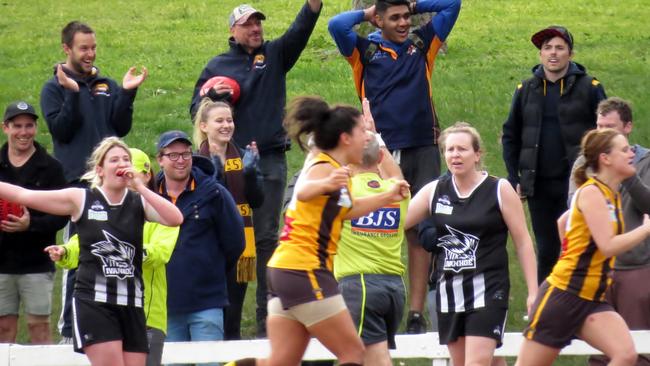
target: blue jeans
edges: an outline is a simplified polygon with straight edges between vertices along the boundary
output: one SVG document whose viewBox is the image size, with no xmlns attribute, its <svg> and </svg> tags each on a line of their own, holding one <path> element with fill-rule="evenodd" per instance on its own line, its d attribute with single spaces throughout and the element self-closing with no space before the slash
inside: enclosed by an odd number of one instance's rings
<svg viewBox="0 0 650 366">
<path fill-rule="evenodd" d="M 168 327 L 166 341 L 172 342 L 195 341 L 214 341 L 223 340 L 224 335 L 223 308 L 212 308 L 191 313 L 179 314 L 169 314 L 167 319 Z M 214 366 L 218 366 L 218 363 L 211 363 L 203 365 Z"/>
</svg>

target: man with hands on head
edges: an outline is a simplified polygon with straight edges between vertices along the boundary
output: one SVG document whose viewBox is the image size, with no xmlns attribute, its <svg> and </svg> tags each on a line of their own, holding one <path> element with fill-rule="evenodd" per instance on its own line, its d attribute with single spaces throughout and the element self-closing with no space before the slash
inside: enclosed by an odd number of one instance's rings
<svg viewBox="0 0 650 366">
<path fill-rule="evenodd" d="M 432 99 L 430 80 L 436 55 L 453 28 L 461 8 L 461 0 L 377 0 L 374 5 L 364 10 L 358 10 L 342 13 L 332 18 L 329 24 L 329 30 L 340 52 L 352 67 L 355 86 L 359 98 L 367 98 L 370 102 L 378 131 L 394 156 L 411 188 L 411 193 L 416 194 L 419 189 L 440 175 L 440 157 L 436 143 L 439 125 Z M 426 290 L 430 258 L 418 243 L 416 230 L 408 230 L 406 236 L 408 241 L 410 310 L 407 322 L 407 333 L 422 333 L 426 331 L 426 324 L 422 315 Z M 437 12 L 430 22 L 410 33 L 411 14 Z M 366 38 L 355 33 L 353 26 L 365 21 L 371 22 L 380 29 Z"/>
<path fill-rule="evenodd" d="M 285 153 L 289 146 L 287 135 L 282 125 L 286 100 L 286 76 L 298 60 L 302 51 L 306 46 L 320 13 L 322 0 L 306 0 L 294 21 L 283 35 L 269 42 L 264 39 L 263 21 L 267 16 L 249 5 L 243 4 L 236 7 L 229 17 L 230 38 L 228 51 L 211 59 L 201 73 L 196 83 L 189 111 L 193 119 L 203 97 L 207 96 L 214 101 L 227 100 L 233 104 L 233 113 L 236 117 L 235 143 L 240 146 L 247 146 L 253 141 L 257 142 L 260 155 L 260 169 L 263 175 L 266 198 L 262 206 L 253 210 L 257 263 L 257 336 L 266 336 L 265 321 L 267 314 L 266 264 L 277 246 L 283 195 L 286 183 L 287 166 Z M 233 79 L 239 84 L 241 93 L 236 103 L 230 99 L 233 87 L 223 82 L 218 82 L 203 96 L 200 91 L 205 82 L 216 76 L 223 76 Z"/>
</svg>

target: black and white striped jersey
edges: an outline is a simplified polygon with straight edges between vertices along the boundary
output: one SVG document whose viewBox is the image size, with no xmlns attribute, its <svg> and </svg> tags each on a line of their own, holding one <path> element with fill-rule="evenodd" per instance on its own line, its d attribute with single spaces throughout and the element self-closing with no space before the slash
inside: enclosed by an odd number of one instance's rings
<svg viewBox="0 0 650 366">
<path fill-rule="evenodd" d="M 79 298 L 118 305 L 143 307 L 142 258 L 142 238 L 145 215 L 142 199 L 138 193 L 127 191 L 119 204 L 110 205 L 100 188 L 86 190 L 82 214 L 76 223 L 78 231 L 80 245 L 79 264 L 75 286 L 74 296 Z"/>
<path fill-rule="evenodd" d="M 469 195 L 461 198 L 450 175 L 443 176 L 436 182 L 429 183 L 434 185 L 430 209 L 435 218 L 437 234 L 436 253 L 437 310 L 443 313 L 464 312 L 488 306 L 498 306 L 507 307 L 509 291 L 508 255 L 506 249 L 508 230 L 500 210 L 499 184 L 504 181 L 486 174 L 484 178 Z"/>
</svg>

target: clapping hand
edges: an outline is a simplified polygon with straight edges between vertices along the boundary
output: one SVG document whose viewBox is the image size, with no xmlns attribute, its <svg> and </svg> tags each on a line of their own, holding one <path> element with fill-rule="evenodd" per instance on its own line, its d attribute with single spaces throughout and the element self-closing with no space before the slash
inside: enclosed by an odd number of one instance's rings
<svg viewBox="0 0 650 366">
<path fill-rule="evenodd" d="M 133 89 L 137 88 L 146 80 L 148 73 L 147 69 L 143 66 L 139 74 L 136 73 L 136 67 L 130 67 L 124 76 L 122 85 L 123 89 Z"/>
<path fill-rule="evenodd" d="M 60 63 L 57 67 L 56 76 L 59 83 L 63 88 L 76 92 L 80 91 L 79 90 L 79 86 L 77 82 L 73 79 L 68 76 L 63 69 L 63 67 Z"/>
<path fill-rule="evenodd" d="M 259 161 L 259 153 L 257 145 L 255 141 L 252 141 L 246 148 L 242 161 L 245 168 L 248 167 L 256 167 Z"/>
</svg>

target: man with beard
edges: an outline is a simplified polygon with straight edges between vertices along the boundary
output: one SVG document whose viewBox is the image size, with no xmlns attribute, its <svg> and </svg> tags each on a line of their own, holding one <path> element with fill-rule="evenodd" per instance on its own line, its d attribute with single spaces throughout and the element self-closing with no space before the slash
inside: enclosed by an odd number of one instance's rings
<svg viewBox="0 0 650 366">
<path fill-rule="evenodd" d="M 54 76 L 42 87 L 40 103 L 42 111 L 52 138 L 54 156 L 61 162 L 66 180 L 70 186 L 80 186 L 79 179 L 86 169 L 86 162 L 96 145 L 106 137 L 113 136 L 124 137 L 131 130 L 132 122 L 133 104 L 137 89 L 147 77 L 146 67 L 137 76 L 135 67 L 131 67 L 124 76 L 121 87 L 113 80 L 99 74 L 99 70 L 94 65 L 97 44 L 94 30 L 86 24 L 74 20 L 64 27 L 61 34 L 62 48 L 66 55 L 66 62 L 55 65 Z M 65 301 L 62 316 L 61 332 L 64 342 L 72 338 L 72 330 L 70 302 L 74 272 L 69 270 L 64 277 L 64 295 Z M 69 225 L 64 235 L 65 242 L 76 232 L 74 225 Z"/>
<path fill-rule="evenodd" d="M 513 98 L 510 113 L 503 127 L 503 156 L 508 173 L 508 179 L 522 198 L 527 200 L 537 247 L 538 279 L 540 283 L 549 275 L 560 254 L 560 241 L 556 221 L 567 209 L 567 194 L 571 167 L 579 151 L 581 139 L 585 132 L 596 127 L 596 111 L 598 103 L 606 98 L 604 90 L 600 82 L 588 74 L 583 66 L 572 61 L 574 44 L 573 35 L 563 26 L 550 26 L 534 34 L 530 41 L 539 49 L 540 63 L 533 68 L 533 76 L 518 85 Z"/>
<path fill-rule="evenodd" d="M 309 39 L 320 13 L 322 0 L 306 0 L 293 23 L 281 37 L 270 41 L 264 41 L 262 21 L 267 18 L 263 13 L 246 4 L 238 5 L 229 16 L 230 37 L 229 42 L 230 50 L 211 59 L 201 73 L 196 83 L 190 108 L 192 120 L 203 97 L 208 97 L 214 101 L 225 100 L 233 104 L 233 113 L 236 117 L 234 140 L 238 146 L 246 146 L 256 140 L 260 155 L 259 167 L 262 173 L 266 199 L 262 206 L 253 210 L 257 263 L 257 289 L 256 293 L 257 311 L 257 336 L 266 337 L 265 321 L 267 314 L 266 264 L 277 246 L 279 224 L 283 195 L 286 183 L 287 167 L 285 152 L 289 147 L 289 141 L 282 125 L 286 100 L 286 76 L 298 60 Z M 217 83 L 204 95 L 201 90 L 205 82 L 215 76 L 225 76 L 235 80 L 240 86 L 241 94 L 237 102 L 230 100 L 233 90 L 231 86 L 224 82 Z"/>
<path fill-rule="evenodd" d="M 201 156 L 192 156 L 190 137 L 180 131 L 169 131 L 159 135 L 157 160 L 161 169 L 157 179 L 158 193 L 172 202 L 179 208 L 184 218 L 175 248 L 167 267 L 167 303 L 168 309 L 167 328 L 167 342 L 196 341 L 214 341 L 223 339 L 223 308 L 228 305 L 226 274 L 229 269 L 236 265 L 245 245 L 243 220 L 231 195 L 214 177 L 214 166 L 210 160 Z"/>
</svg>

